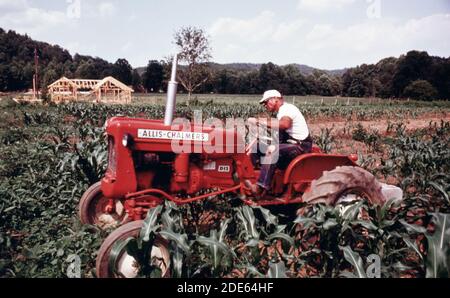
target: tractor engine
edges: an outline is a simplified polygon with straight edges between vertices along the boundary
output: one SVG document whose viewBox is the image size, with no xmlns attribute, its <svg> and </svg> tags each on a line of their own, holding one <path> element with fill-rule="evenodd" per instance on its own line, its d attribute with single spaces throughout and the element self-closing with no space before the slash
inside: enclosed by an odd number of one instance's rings
<svg viewBox="0 0 450 298">
<path fill-rule="evenodd" d="M 234 186 L 233 173 L 234 175 L 233 160 L 230 158 L 214 158 L 198 154 L 189 154 L 183 153 L 177 155 L 173 154 L 137 152 L 133 160 L 135 165 L 138 190 L 153 188 L 166 189 L 173 193 L 185 193 L 190 195 L 198 192 L 202 189 L 229 187 Z"/>
<path fill-rule="evenodd" d="M 185 192 L 188 194 L 194 194 L 198 192 L 202 189 L 207 189 L 219 187 L 220 188 L 230 187 L 234 185 L 233 176 L 233 170 L 232 159 L 213 159 L 203 158 L 200 156 L 194 156 L 190 159 L 190 154 L 180 154 L 176 156 L 173 167 L 174 171 L 172 175 L 170 189 L 172 193 Z"/>
</svg>

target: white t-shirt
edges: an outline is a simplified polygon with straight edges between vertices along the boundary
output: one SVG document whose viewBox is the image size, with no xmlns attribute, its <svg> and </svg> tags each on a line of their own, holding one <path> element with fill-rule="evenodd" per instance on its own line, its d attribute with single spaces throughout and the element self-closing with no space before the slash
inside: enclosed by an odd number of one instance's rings
<svg viewBox="0 0 450 298">
<path fill-rule="evenodd" d="M 292 127 L 286 131 L 292 138 L 296 139 L 301 141 L 307 138 L 309 134 L 309 130 L 306 122 L 304 117 L 298 108 L 292 104 L 287 103 L 283 103 L 279 110 L 277 114 L 277 119 L 280 120 L 286 116 L 292 119 Z"/>
</svg>

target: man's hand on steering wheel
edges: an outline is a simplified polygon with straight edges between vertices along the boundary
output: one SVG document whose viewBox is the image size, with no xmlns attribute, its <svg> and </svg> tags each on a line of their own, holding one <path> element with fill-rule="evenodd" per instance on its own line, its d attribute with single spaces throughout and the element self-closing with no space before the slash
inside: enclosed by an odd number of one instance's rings
<svg viewBox="0 0 450 298">
<path fill-rule="evenodd" d="M 270 134 L 269 131 L 271 130 L 267 123 L 267 118 L 248 118 L 249 132 L 249 138 L 250 140 L 246 148 L 246 153 L 249 154 L 254 144 L 258 142 L 258 140 L 263 143 L 267 145 L 274 144 L 275 140 L 272 131 Z M 273 150 L 273 146 L 269 146 L 269 155 Z"/>
</svg>

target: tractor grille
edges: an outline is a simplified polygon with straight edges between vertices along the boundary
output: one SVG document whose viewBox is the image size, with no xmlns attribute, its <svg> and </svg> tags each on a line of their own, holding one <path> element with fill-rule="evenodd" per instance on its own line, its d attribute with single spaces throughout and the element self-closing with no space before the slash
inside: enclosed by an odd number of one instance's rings
<svg viewBox="0 0 450 298">
<path fill-rule="evenodd" d="M 108 141 L 108 169 L 110 173 L 114 174 L 116 173 L 117 159 L 115 147 L 115 142 L 113 137 L 111 136 L 109 136 Z"/>
</svg>

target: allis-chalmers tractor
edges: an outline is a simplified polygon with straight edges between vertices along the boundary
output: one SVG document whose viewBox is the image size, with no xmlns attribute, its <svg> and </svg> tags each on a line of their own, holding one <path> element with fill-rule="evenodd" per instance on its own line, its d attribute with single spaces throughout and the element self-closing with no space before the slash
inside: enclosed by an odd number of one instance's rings
<svg viewBox="0 0 450 298">
<path fill-rule="evenodd" d="M 379 183 L 373 175 L 356 165 L 357 156 L 325 154 L 315 145 L 311 154 L 303 154 L 292 160 L 286 167 L 277 169 L 274 175 L 271 191 L 266 197 L 255 200 L 243 183 L 247 180 L 255 182 L 259 174 L 259 169 L 254 166 L 248 152 L 239 152 L 237 145 L 240 135 L 236 129 L 223 129 L 219 132 L 224 138 L 217 138 L 218 133 L 217 128 L 192 124 L 190 132 L 182 128 L 172 125 L 177 85 L 176 80 L 176 57 L 172 67 L 172 77 L 169 83 L 165 121 L 116 117 L 106 120 L 106 133 L 108 137 L 108 166 L 105 175 L 101 181 L 91 186 L 82 196 L 79 206 L 79 214 L 82 222 L 103 228 L 119 226 L 103 243 L 97 256 L 97 276 L 102 277 L 111 277 L 117 275 L 129 277 L 137 276 L 132 259 L 124 250 L 112 269 L 109 260 L 112 247 L 119 240 L 138 235 L 148 210 L 169 200 L 177 204 L 184 204 L 205 199 L 219 194 L 236 193 L 246 204 L 260 206 L 283 205 L 298 203 L 317 203 L 336 204 L 356 195 L 358 198 L 368 200 L 370 204 L 383 204 L 387 198 L 395 197 L 401 199 L 402 193 L 399 188 Z M 161 267 L 164 276 L 168 276 L 170 271 L 170 257 L 165 239 L 160 238 L 155 242 L 151 254 L 163 260 Z M 175 153 L 172 146 L 173 140 L 190 142 L 193 153 Z M 221 147 L 220 154 L 208 149 Z M 207 190 L 215 190 L 206 194 L 196 195 Z M 203 144 L 200 150 L 194 148 L 196 144 Z M 231 145 L 223 140 L 234 140 Z"/>
</svg>

